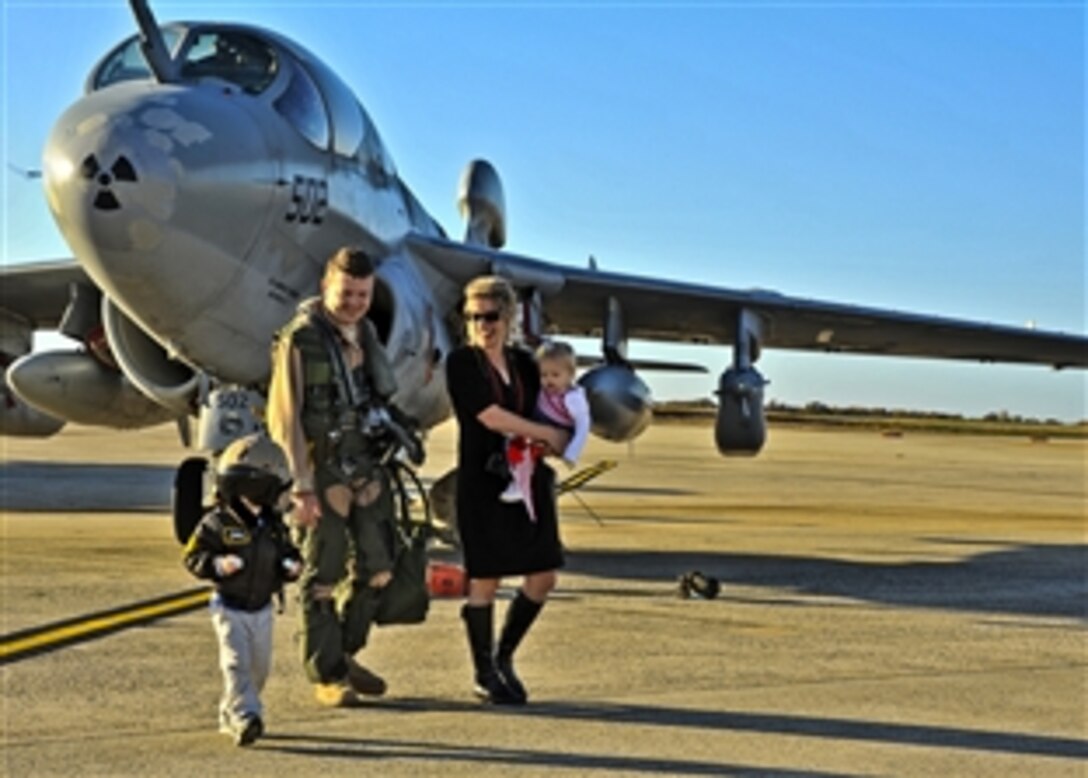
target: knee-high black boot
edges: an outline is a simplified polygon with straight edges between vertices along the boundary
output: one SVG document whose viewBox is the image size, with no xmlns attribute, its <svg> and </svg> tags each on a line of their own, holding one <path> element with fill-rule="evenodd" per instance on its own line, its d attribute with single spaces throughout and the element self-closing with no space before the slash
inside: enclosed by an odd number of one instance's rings
<svg viewBox="0 0 1088 778">
<path fill-rule="evenodd" d="M 513 665 L 513 654 L 541 610 L 544 603 L 539 603 L 532 600 L 519 590 L 518 594 L 508 607 L 495 658 L 495 667 L 507 687 L 520 702 L 526 702 L 529 694 L 515 673 Z"/>
<path fill-rule="evenodd" d="M 475 694 L 483 700 L 498 704 L 517 704 L 524 701 L 519 699 L 512 693 L 496 670 L 492 656 L 493 636 L 493 604 L 483 605 L 464 605 L 460 614 L 465 624 L 475 671 Z"/>
</svg>

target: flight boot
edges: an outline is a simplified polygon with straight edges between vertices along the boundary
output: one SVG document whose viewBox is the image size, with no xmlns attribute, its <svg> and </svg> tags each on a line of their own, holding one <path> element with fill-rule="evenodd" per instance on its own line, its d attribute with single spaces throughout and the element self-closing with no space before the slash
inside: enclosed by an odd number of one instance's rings
<svg viewBox="0 0 1088 778">
<path fill-rule="evenodd" d="M 358 706 L 359 701 L 354 690 L 344 680 L 330 683 L 319 683 L 314 685 L 315 697 L 319 704 L 326 707 L 337 707 L 346 708 Z"/>
<path fill-rule="evenodd" d="M 370 696 L 383 696 L 387 689 L 387 684 L 381 677 L 361 665 L 354 658 L 346 657 L 348 671 L 347 680 L 351 688 L 359 694 Z"/>
</svg>

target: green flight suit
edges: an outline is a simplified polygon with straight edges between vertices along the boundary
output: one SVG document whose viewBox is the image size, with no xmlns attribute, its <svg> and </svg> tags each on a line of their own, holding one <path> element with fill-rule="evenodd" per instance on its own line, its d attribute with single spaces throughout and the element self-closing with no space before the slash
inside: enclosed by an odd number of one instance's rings
<svg viewBox="0 0 1088 778">
<path fill-rule="evenodd" d="M 347 674 L 347 660 L 365 645 L 377 605 L 378 590 L 369 586 L 370 577 L 379 571 L 392 570 L 395 550 L 394 501 L 387 472 L 378 465 L 371 441 L 362 433 L 358 411 L 349 407 L 342 399 L 349 396 L 331 362 L 325 332 L 311 317 L 321 315 L 311 304 L 300 307 L 300 313 L 278 336 L 277 347 L 295 346 L 301 356 L 303 385 L 301 423 L 313 462 L 313 487 L 321 507 L 321 518 L 314 528 L 299 528 L 297 539 L 304 563 L 299 582 L 302 630 L 301 650 L 305 669 L 311 683 L 341 682 Z M 369 320 L 361 321 L 359 341 L 364 353 L 363 366 L 353 372 L 356 383 L 366 389 L 375 402 L 384 404 L 396 389 L 390 364 Z"/>
</svg>

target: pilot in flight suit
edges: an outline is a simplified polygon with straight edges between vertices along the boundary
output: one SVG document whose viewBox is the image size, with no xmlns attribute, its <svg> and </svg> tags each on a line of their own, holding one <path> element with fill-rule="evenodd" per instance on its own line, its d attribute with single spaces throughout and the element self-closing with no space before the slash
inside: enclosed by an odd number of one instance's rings
<svg viewBox="0 0 1088 778">
<path fill-rule="evenodd" d="M 394 554 L 394 502 L 387 473 L 377 462 L 377 452 L 366 428 L 367 409 L 386 402 L 396 389 L 393 372 L 370 321 L 364 317 L 373 291 L 374 265 L 364 252 L 345 248 L 335 253 L 326 265 L 321 297 L 302 302 L 295 318 L 278 333 L 273 349 L 273 372 L 267 412 L 270 434 L 286 451 L 294 483 L 295 517 L 304 564 L 300 582 L 303 662 L 320 704 L 345 707 L 357 703 L 356 694 L 382 695 L 386 688 L 385 681 L 356 662 L 353 656 L 365 645 L 381 589 L 390 581 Z"/>
</svg>

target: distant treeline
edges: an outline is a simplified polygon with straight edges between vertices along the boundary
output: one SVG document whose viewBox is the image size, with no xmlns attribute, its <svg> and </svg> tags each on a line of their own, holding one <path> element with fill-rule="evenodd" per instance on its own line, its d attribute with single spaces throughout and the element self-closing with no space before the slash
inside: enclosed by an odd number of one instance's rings
<svg viewBox="0 0 1088 778">
<path fill-rule="evenodd" d="M 1088 438 L 1088 420 L 1072 423 L 1064 423 L 1056 419 L 1035 419 L 997 410 L 980 417 L 970 417 L 952 413 L 852 406 L 837 407 L 818 402 L 811 402 L 803 406 L 794 406 L 772 400 L 765 405 L 768 422 L 773 425 L 806 425 L 894 431 L 925 431 L 982 434 L 1023 435 L 1040 438 L 1051 437 Z M 708 398 L 699 400 L 659 402 L 654 407 L 655 417 L 665 421 L 711 422 L 716 411 L 716 400 Z"/>
</svg>

